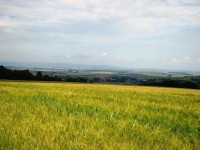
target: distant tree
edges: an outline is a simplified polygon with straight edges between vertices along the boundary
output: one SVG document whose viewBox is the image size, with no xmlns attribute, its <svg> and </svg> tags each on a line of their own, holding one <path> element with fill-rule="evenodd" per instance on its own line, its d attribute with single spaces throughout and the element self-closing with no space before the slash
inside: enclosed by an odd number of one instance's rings
<svg viewBox="0 0 200 150">
<path fill-rule="evenodd" d="M 25 70 L 21 71 L 22 77 L 22 79 L 29 80 L 33 80 L 34 78 L 33 74 L 29 72 L 28 68 L 27 70 Z"/>
<path fill-rule="evenodd" d="M 5 78 L 9 76 L 9 70 L 3 66 L 1 64 L 0 69 L 0 78 L 3 79 L 7 79 Z"/>
<path fill-rule="evenodd" d="M 48 76 L 50 75 L 44 75 L 43 78 L 44 81 L 50 81 L 52 79 Z"/>
<path fill-rule="evenodd" d="M 37 71 L 36 78 L 35 76 L 36 80 L 42 80 L 43 78 L 42 72 L 41 71 Z"/>
<path fill-rule="evenodd" d="M 22 80 L 33 80 L 34 78 L 33 74 L 30 73 L 29 70 L 15 70 L 13 71 L 4 67 L 5 66 L 0 66 L 0 78 L 3 79 L 7 79 Z"/>
<path fill-rule="evenodd" d="M 52 77 L 48 76 L 50 75 L 45 75 L 43 76 L 41 71 L 38 71 L 35 76 L 27 69 L 28 70 L 12 70 L 8 69 L 5 67 L 1 65 L 0 68 L 0 79 L 4 79 L 19 80 L 33 80 L 48 81 L 62 81 L 62 79 L 56 76 Z"/>
</svg>

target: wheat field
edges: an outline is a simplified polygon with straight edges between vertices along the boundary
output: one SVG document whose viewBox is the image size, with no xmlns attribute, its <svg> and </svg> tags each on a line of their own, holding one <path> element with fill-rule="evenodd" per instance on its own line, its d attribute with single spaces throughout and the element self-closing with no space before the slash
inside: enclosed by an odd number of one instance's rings
<svg viewBox="0 0 200 150">
<path fill-rule="evenodd" d="M 97 149 L 111 149 L 115 150 L 120 149 L 134 150 L 141 149 L 154 149 L 158 150 L 179 149 L 183 150 L 196 149 L 200 149 L 200 90 L 181 89 L 138 86 L 111 85 L 95 84 L 56 83 L 38 82 L 18 82 L 0 81 L 0 150 L 19 149 L 82 149 L 88 150 Z"/>
</svg>

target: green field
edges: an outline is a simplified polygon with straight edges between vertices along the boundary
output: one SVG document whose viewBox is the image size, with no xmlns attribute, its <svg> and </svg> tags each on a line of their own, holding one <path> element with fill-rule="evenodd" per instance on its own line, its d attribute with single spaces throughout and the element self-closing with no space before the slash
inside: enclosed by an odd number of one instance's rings
<svg viewBox="0 0 200 150">
<path fill-rule="evenodd" d="M 200 149 L 200 90 L 181 89 L 138 86 L 105 85 L 97 84 L 52 83 L 38 82 L 10 82 L 0 81 L 0 150 L 15 149 L 83 149 L 87 150 L 92 149 L 145 149 Z"/>
</svg>

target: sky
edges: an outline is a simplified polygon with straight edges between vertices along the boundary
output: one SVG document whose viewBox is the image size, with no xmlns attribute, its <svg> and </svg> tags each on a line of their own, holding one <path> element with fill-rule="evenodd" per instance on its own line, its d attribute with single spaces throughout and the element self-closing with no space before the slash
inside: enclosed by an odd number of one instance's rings
<svg viewBox="0 0 200 150">
<path fill-rule="evenodd" d="M 27 0 L 0 0 L 0 61 L 33 62 L 67 63 L 97 65 L 108 65 L 129 68 L 164 69 L 200 71 L 200 0 Z"/>
</svg>

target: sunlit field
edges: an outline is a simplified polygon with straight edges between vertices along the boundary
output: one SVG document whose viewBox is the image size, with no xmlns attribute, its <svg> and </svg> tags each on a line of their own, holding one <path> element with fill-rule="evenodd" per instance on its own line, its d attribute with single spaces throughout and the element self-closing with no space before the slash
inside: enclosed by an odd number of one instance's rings
<svg viewBox="0 0 200 150">
<path fill-rule="evenodd" d="M 0 81 L 0 149 L 4 150 L 11 149 L 106 149 L 163 149 L 200 149 L 200 90 L 181 89 L 138 86 L 108 85 L 96 84 L 53 83 L 37 82 L 10 82 Z"/>
</svg>

